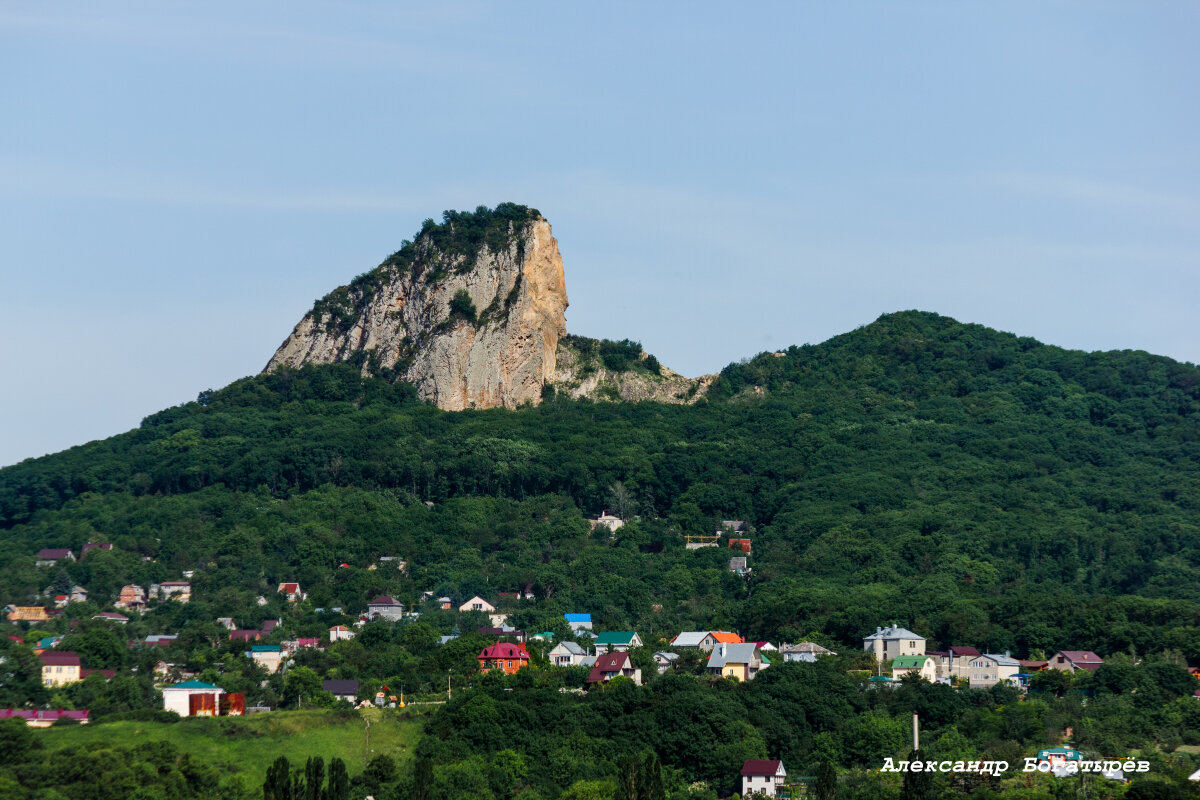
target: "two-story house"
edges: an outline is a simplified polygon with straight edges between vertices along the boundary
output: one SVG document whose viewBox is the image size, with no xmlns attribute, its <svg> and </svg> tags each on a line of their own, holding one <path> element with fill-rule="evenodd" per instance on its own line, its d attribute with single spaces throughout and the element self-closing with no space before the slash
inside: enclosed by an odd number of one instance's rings
<svg viewBox="0 0 1200 800">
<path fill-rule="evenodd" d="M 636 632 L 632 631 L 604 632 L 595 638 L 595 648 L 597 655 L 613 652 L 626 652 L 632 648 L 643 646 L 642 641 Z"/>
<path fill-rule="evenodd" d="M 369 619 L 379 618 L 391 621 L 400 620 L 403 616 L 404 606 L 392 596 L 380 595 L 369 601 L 367 615 Z"/>
<path fill-rule="evenodd" d="M 722 643 L 713 648 L 707 664 L 709 674 L 733 678 L 742 681 L 752 680 L 762 668 L 770 667 L 770 662 L 765 658 L 756 643 L 744 643 L 726 644 Z"/>
<path fill-rule="evenodd" d="M 925 638 L 894 624 L 887 627 L 877 627 L 876 633 L 863 638 L 863 649 L 874 654 L 879 663 L 885 663 L 899 656 L 925 655 Z"/>
<path fill-rule="evenodd" d="M 637 685 L 641 684 L 641 670 L 634 666 L 628 652 L 614 652 L 601 655 L 597 655 L 586 683 L 593 684 L 607 682 L 617 677 L 627 677 Z"/>
</svg>

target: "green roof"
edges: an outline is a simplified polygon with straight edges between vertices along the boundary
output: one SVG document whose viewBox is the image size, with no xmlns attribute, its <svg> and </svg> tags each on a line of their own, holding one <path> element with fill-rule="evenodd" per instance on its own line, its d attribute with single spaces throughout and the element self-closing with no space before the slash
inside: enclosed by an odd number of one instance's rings
<svg viewBox="0 0 1200 800">
<path fill-rule="evenodd" d="M 901 656 L 894 659 L 892 663 L 892 669 L 913 668 L 919 669 L 924 666 L 929 656 L 923 655 L 915 656 Z"/>
<path fill-rule="evenodd" d="M 192 689 L 217 690 L 219 687 L 209 683 L 195 680 L 191 680 L 165 688 L 170 689 Z"/>
<path fill-rule="evenodd" d="M 277 652 L 281 651 L 281 646 L 277 645 L 251 645 L 251 652 Z"/>
<path fill-rule="evenodd" d="M 608 632 L 597 635 L 595 642 L 596 645 L 622 644 L 628 644 L 637 633 L 633 631 L 618 631 L 616 632 Z"/>
</svg>

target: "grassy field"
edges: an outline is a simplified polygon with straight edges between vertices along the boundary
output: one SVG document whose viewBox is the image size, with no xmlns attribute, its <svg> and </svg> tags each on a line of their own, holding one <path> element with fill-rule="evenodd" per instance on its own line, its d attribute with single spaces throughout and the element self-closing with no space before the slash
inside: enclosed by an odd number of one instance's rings
<svg viewBox="0 0 1200 800">
<path fill-rule="evenodd" d="M 270 764 L 280 755 L 285 755 L 295 764 L 302 764 L 311 755 L 322 755 L 327 765 L 332 757 L 342 757 L 352 775 L 362 770 L 368 758 L 387 753 L 400 765 L 410 760 L 420 733 L 421 717 L 430 712 L 413 709 L 403 712 L 374 709 L 344 714 L 326 711 L 280 711 L 243 717 L 184 719 L 177 723 L 137 722 L 126 721 L 78 726 L 54 727 L 38 731 L 38 737 L 51 751 L 76 746 L 94 750 L 164 740 L 229 774 L 241 774 L 246 786 L 260 785 Z"/>
</svg>

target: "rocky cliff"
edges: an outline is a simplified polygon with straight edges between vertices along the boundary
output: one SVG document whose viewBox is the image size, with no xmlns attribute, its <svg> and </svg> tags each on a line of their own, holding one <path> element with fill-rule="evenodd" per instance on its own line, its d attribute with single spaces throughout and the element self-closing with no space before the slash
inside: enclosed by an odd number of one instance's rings
<svg viewBox="0 0 1200 800">
<path fill-rule="evenodd" d="M 414 383 L 420 396 L 447 411 L 540 403 L 547 385 L 573 398 L 690 402 L 702 395 L 711 381 L 687 379 L 661 367 L 637 345 L 571 337 L 564 341 L 567 300 L 562 260 L 549 224 L 535 209 L 504 203 L 493 210 L 482 206 L 474 212 L 446 212 L 440 225 L 428 219 L 417 237 L 374 269 L 317 301 L 271 358 L 263 372 L 310 363 L 352 362 L 360 364 L 364 372 Z"/>
<path fill-rule="evenodd" d="M 505 204 L 492 211 L 483 207 L 472 213 L 448 212 L 440 226 L 428 220 L 419 235 L 381 265 L 318 301 L 271 358 L 264 371 L 305 364 L 360 360 L 364 370 L 414 383 L 420 396 L 447 410 L 517 405 L 540 401 L 543 386 L 555 371 L 558 339 L 565 334 L 565 310 L 568 304 L 561 257 L 549 224 L 536 210 Z"/>
</svg>

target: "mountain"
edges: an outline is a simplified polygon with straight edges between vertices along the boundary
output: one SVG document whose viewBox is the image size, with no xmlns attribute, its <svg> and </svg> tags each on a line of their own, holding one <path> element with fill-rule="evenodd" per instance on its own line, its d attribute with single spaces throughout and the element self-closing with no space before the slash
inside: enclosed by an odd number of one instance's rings
<svg viewBox="0 0 1200 800">
<path fill-rule="evenodd" d="M 537 210 L 506 202 L 493 209 L 481 206 L 473 212 L 446 211 L 441 225 L 427 219 L 418 235 L 376 268 L 317 301 L 271 358 L 263 373 L 308 364 L 353 363 L 369 374 L 414 384 L 419 397 L 447 410 L 537 405 L 549 386 L 575 398 L 692 402 L 704 393 L 712 377 L 695 382 L 660 367 L 633 342 L 608 343 L 576 336 L 565 342 L 567 297 L 562 259 L 550 225 Z"/>
</svg>

